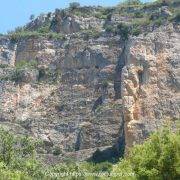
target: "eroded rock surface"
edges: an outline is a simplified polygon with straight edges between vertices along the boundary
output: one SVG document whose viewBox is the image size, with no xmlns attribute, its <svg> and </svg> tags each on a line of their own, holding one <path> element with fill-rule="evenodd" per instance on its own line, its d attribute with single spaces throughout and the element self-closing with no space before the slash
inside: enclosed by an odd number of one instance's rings
<svg viewBox="0 0 180 180">
<path fill-rule="evenodd" d="M 179 109 L 180 105 L 179 77 L 180 69 L 180 36 L 178 28 L 173 28 L 173 26 L 169 25 L 147 35 L 136 38 L 133 38 L 128 42 L 126 52 L 126 61 L 122 71 L 122 85 L 121 89 L 123 104 L 123 111 L 125 122 L 125 131 L 126 147 L 130 147 L 135 143 L 140 143 L 153 131 L 170 121 L 179 119 L 180 115 Z"/>
<path fill-rule="evenodd" d="M 11 42 L 7 37 L 7 41 L 1 41 L 2 50 L 14 55 L 9 56 L 9 59 L 1 53 L 0 60 L 8 65 L 0 67 L 0 74 L 1 78 L 0 85 L 0 124 L 16 134 L 27 134 L 44 142 L 44 146 L 39 150 L 39 154 L 43 155 L 47 158 L 56 159 L 53 154 L 58 148 L 61 160 L 71 154 L 75 157 L 77 156 L 79 160 L 91 157 L 97 148 L 104 149 L 111 147 L 118 152 L 118 144 L 119 140 L 124 138 L 121 127 L 123 122 L 122 109 L 122 102 L 114 99 L 114 92 L 113 85 L 116 63 L 121 53 L 120 38 L 116 37 L 98 39 L 94 39 L 87 41 L 82 38 L 78 39 L 73 38 L 66 40 L 50 40 L 43 38 L 22 38 L 17 43 Z M 95 102 L 102 94 L 104 97 L 104 102 L 97 107 L 96 111 L 92 111 Z M 114 45 L 109 46 L 110 41 L 114 41 Z M 85 150 L 90 153 L 84 154 Z M 11 46 L 17 49 L 10 49 Z M 35 62 L 34 66 L 30 65 Z"/>
<path fill-rule="evenodd" d="M 121 23 L 131 24 L 134 19 L 128 16 L 120 16 L 117 8 L 108 9 L 85 7 L 78 12 L 89 10 L 91 15 L 84 16 L 57 10 L 53 13 L 40 16 L 25 26 L 26 34 L 32 31 L 36 34 L 13 39 L 7 36 L 0 36 L 0 125 L 17 134 L 27 134 L 43 142 L 43 146 L 38 150 L 39 156 L 43 156 L 47 162 L 51 163 L 61 161 L 68 156 L 80 161 L 91 157 L 97 148 L 110 155 L 121 155 L 125 146 L 127 149 L 136 143 L 140 143 L 154 131 L 168 121 L 179 119 L 180 99 L 180 74 L 179 70 L 180 58 L 180 43 L 179 27 L 177 22 L 172 24 L 166 21 L 159 29 L 156 24 L 141 27 L 141 35 L 127 38 L 122 31 L 123 27 Z M 164 6 L 158 12 L 157 17 L 171 17 L 171 12 Z M 41 29 L 46 28 L 47 34 L 36 36 Z M 134 13 L 139 10 L 135 8 L 126 10 L 130 13 Z M 63 34 L 63 38 L 48 37 L 54 33 L 57 37 Z M 149 10 L 141 9 L 142 13 Z"/>
</svg>

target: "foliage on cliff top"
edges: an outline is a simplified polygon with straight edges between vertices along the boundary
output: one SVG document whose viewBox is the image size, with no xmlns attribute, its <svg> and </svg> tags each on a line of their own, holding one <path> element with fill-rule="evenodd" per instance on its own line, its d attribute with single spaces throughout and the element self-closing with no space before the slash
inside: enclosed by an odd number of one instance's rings
<svg viewBox="0 0 180 180">
<path fill-rule="evenodd" d="M 59 33 L 51 32 L 34 31 L 25 30 L 22 30 L 20 31 L 10 32 L 8 35 L 10 38 L 12 42 L 18 42 L 19 39 L 24 38 L 42 38 L 44 37 L 50 39 L 55 39 L 64 40 L 65 38 L 65 36 Z"/>
<path fill-rule="evenodd" d="M 61 14 L 63 18 L 67 16 L 77 16 L 85 18 L 86 17 L 94 17 L 101 20 L 104 20 L 104 28 L 97 31 L 102 33 L 105 29 L 107 33 L 108 32 L 117 31 L 115 30 L 119 23 L 127 24 L 131 28 L 131 33 L 127 32 L 129 34 L 137 36 L 143 32 L 154 29 L 170 21 L 175 23 L 179 23 L 179 12 L 178 10 L 180 6 L 180 2 L 177 0 L 159 0 L 154 2 L 148 3 L 144 3 L 139 0 L 125 0 L 118 5 L 114 7 L 100 7 L 102 6 L 95 7 L 85 6 L 83 7 L 78 4 L 80 3 L 71 3 L 69 8 L 62 10 L 58 9 L 53 13 L 48 13 L 47 15 L 43 14 L 36 18 L 31 18 L 30 26 L 18 27 L 13 32 L 9 32 L 8 36 L 10 37 L 13 42 L 17 42 L 21 38 L 43 38 L 41 37 L 52 39 L 65 40 L 66 38 L 64 34 L 53 32 L 50 25 L 53 20 L 53 15 L 55 16 L 57 11 Z M 167 17 L 162 14 L 161 9 L 164 6 L 168 7 L 168 11 L 173 15 Z M 32 28 L 31 23 L 34 24 L 34 22 L 39 21 L 38 18 L 42 20 L 41 16 L 46 18 L 46 20 L 38 24 Z M 79 32 L 84 34 L 84 31 L 88 31 L 87 29 L 83 29 Z M 96 33 L 94 37 L 99 36 L 99 33 Z M 118 18 L 120 20 L 114 20 Z M 89 36 L 91 37 L 92 32 Z"/>
</svg>

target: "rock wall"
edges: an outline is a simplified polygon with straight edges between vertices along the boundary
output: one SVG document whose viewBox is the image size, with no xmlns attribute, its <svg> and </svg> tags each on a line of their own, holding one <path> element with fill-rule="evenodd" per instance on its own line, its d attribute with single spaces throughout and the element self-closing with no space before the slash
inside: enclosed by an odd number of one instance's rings
<svg viewBox="0 0 180 180">
<path fill-rule="evenodd" d="M 141 36 L 137 38 L 131 38 L 127 44 L 126 51 L 126 61 L 122 71 L 122 75 L 121 82 L 122 80 L 121 94 L 123 102 L 123 111 L 125 122 L 125 134 L 126 148 L 131 147 L 135 143 L 141 143 L 149 134 L 165 124 L 169 121 L 177 120 L 180 116 L 180 93 L 179 89 L 180 81 L 179 77 L 180 73 L 180 43 L 179 45 L 180 40 L 179 27 L 174 27 L 171 23 L 170 25 L 148 34 L 145 36 Z"/>
<path fill-rule="evenodd" d="M 0 64 L 5 64 L 14 65 L 16 58 L 15 56 L 17 55 L 15 54 L 16 52 L 17 45 L 13 43 L 11 43 L 10 39 L 5 37 L 0 37 Z"/>
<path fill-rule="evenodd" d="M 56 159 L 53 154 L 55 150 L 59 149 L 61 159 L 70 155 L 74 156 L 78 159 L 84 159 L 88 158 L 99 148 L 108 153 L 110 148 L 118 153 L 126 146 L 127 149 L 136 143 L 140 143 L 149 136 L 150 133 L 163 125 L 167 121 L 172 121 L 179 118 L 180 97 L 179 93 L 180 85 L 179 77 L 180 55 L 179 56 L 180 44 L 179 27 L 169 24 L 168 26 L 164 26 L 146 35 L 141 35 L 137 37 L 132 37 L 126 42 L 122 41 L 120 36 L 103 36 L 86 40 L 79 34 L 73 35 L 69 35 L 63 40 L 55 40 L 44 38 L 22 38 L 16 43 L 12 42 L 9 38 L 4 37 L 0 39 L 0 124 L 4 127 L 12 131 L 17 134 L 28 134 L 43 141 L 45 146 L 41 148 L 39 154 L 44 156 L 48 159 Z M 36 67 L 22 67 L 20 73 L 17 66 L 20 61 L 26 61 L 26 62 L 37 61 Z"/>
<path fill-rule="evenodd" d="M 12 42 L 7 37 L 6 41 L 1 41 L 2 52 L 0 55 L 0 61 L 9 65 L 0 67 L 0 125 L 17 134 L 27 134 L 44 142 L 44 146 L 39 149 L 39 154 L 47 158 L 57 159 L 53 155 L 58 148 L 59 154 L 61 160 L 71 154 L 78 159 L 88 158 L 99 148 L 103 150 L 110 147 L 118 153 L 118 141 L 123 140 L 122 125 L 123 121 L 122 116 L 122 102 L 118 100 L 114 102 L 114 94 L 113 83 L 116 63 L 122 51 L 119 37 L 103 37 L 96 39 L 85 40 L 81 37 L 76 39 L 68 36 L 66 40 L 51 40 L 44 38 L 22 38 L 16 43 Z M 29 67 L 27 66 L 19 67 L 19 63 L 23 61 L 27 63 L 37 61 L 36 67 Z M 101 105 L 97 105 L 96 109 L 92 111 L 95 102 L 103 94 L 103 101 Z M 10 54 L 9 59 L 3 56 L 4 51 Z M 17 47 L 11 50 L 10 46 Z M 84 151 L 88 152 L 85 158 Z"/>
</svg>

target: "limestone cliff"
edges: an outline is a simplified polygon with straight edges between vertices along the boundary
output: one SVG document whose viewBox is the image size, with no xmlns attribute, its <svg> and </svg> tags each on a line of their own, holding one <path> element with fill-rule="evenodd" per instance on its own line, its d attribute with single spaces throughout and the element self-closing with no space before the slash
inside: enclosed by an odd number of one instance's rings
<svg viewBox="0 0 180 180">
<path fill-rule="evenodd" d="M 38 150 L 39 156 L 44 156 L 46 161 L 52 163 L 63 160 L 69 157 L 79 160 L 91 158 L 94 152 L 99 148 L 108 160 L 109 158 L 121 156 L 126 146 L 126 150 L 135 143 L 140 143 L 148 137 L 150 133 L 160 127 L 167 121 L 173 121 L 179 118 L 180 97 L 179 92 L 180 84 L 179 80 L 180 50 L 180 43 L 179 24 L 173 19 L 170 23 L 166 18 L 173 15 L 169 13 L 164 14 L 164 8 L 168 13 L 168 7 L 161 7 L 161 11 L 157 11 L 153 6 L 148 9 L 127 9 L 127 13 L 152 12 L 152 19 L 156 16 L 164 19 L 163 24 L 159 28 L 156 23 L 148 25 L 140 25 L 141 30 L 138 34 L 121 22 L 129 24 L 133 22 L 132 17 L 127 17 L 119 14 L 119 8 L 104 9 L 100 7 L 84 7 L 72 12 L 56 10 L 54 13 L 40 16 L 26 25 L 24 31 L 0 37 L 0 125 L 16 134 L 27 134 L 42 141 L 43 145 Z M 50 33 L 38 33 L 48 26 Z M 104 16 L 99 18 L 100 11 Z"/>
<path fill-rule="evenodd" d="M 153 131 L 169 121 L 178 120 L 180 116 L 179 108 L 180 104 L 179 77 L 180 69 L 180 40 L 179 27 L 173 27 L 171 23 L 170 25 L 159 29 L 145 36 L 141 36 L 137 38 L 131 38 L 127 44 L 126 52 L 126 60 L 125 65 L 122 70 L 122 75 L 121 82 L 122 80 L 121 94 L 123 102 L 123 111 L 125 122 L 125 133 L 126 145 L 127 147 L 131 146 L 135 143 L 140 143 Z"/>
<path fill-rule="evenodd" d="M 90 42 L 82 39 L 76 39 L 72 38 L 64 41 L 58 40 L 50 40 L 43 38 L 29 38 L 21 39 L 15 44 L 8 39 L 1 38 L 1 59 L 2 65 L 0 73 L 1 73 L 0 117 L 2 126 L 17 133 L 24 134 L 28 134 L 44 142 L 44 146 L 39 154 L 46 154 L 47 159 L 54 154 L 55 149 L 59 149 L 61 155 L 65 156 L 69 156 L 69 152 L 74 153 L 74 158 L 83 159 L 83 150 L 87 149 L 85 158 L 90 157 L 97 148 L 103 149 L 112 148 L 110 151 L 117 151 L 115 147 L 117 146 L 119 139 L 124 138 L 118 135 L 121 134 L 120 129 L 122 125 L 122 106 L 121 101 L 114 101 L 113 79 L 115 71 L 115 66 L 121 51 L 119 44 L 119 37 L 97 39 Z M 92 109 L 95 102 L 101 96 L 103 96 L 103 105 L 97 103 L 93 113 Z M 28 63 L 37 62 L 36 66 L 31 67 Z M 108 46 L 113 40 L 114 46 Z M 22 62 L 26 64 L 19 67 Z M 7 54 L 6 58 L 3 54 Z"/>
</svg>

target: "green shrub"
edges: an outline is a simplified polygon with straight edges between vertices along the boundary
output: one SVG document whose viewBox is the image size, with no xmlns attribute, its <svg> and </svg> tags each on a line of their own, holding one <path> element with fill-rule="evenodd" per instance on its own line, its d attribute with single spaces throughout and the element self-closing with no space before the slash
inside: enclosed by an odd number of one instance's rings
<svg viewBox="0 0 180 180">
<path fill-rule="evenodd" d="M 178 12 L 173 19 L 175 22 L 179 23 L 180 21 L 180 12 Z"/>
<path fill-rule="evenodd" d="M 102 14 L 101 12 L 97 12 L 96 14 L 95 12 L 95 17 L 99 19 L 107 19 L 107 15 Z"/>
<path fill-rule="evenodd" d="M 0 131 L 0 172 L 1 176 L 0 178 L 5 177 L 7 178 L 5 179 L 32 179 L 29 177 L 34 177 L 38 178 L 42 177 L 43 173 L 41 172 L 43 171 L 42 166 L 36 159 L 35 157 L 36 147 L 38 146 L 39 142 L 35 141 L 31 138 L 26 136 L 20 137 L 22 136 L 17 136 L 17 137 L 1 128 Z"/>
<path fill-rule="evenodd" d="M 53 155 L 57 156 L 61 154 L 62 152 L 61 148 L 59 146 L 55 146 L 53 149 Z"/>
<path fill-rule="evenodd" d="M 39 75 L 38 80 L 39 82 L 44 81 L 47 83 L 48 83 L 52 84 L 57 83 L 57 82 L 61 76 L 61 72 L 60 69 L 56 68 L 56 69 L 45 68 L 41 68 L 40 70 L 39 68 Z"/>
<path fill-rule="evenodd" d="M 128 156 L 126 159 L 122 160 L 116 165 L 114 167 L 113 172 L 120 173 L 130 173 L 135 174 L 135 177 L 129 178 L 130 179 L 173 179 L 173 180 L 177 179 L 180 175 L 180 152 L 179 154 L 180 148 L 180 133 L 178 132 L 174 132 L 170 131 L 167 127 L 161 131 L 159 131 L 151 135 L 150 138 L 141 145 L 137 145 L 133 147 L 130 151 Z M 127 178 L 124 179 L 128 179 L 128 176 Z"/>
<path fill-rule="evenodd" d="M 74 11 L 74 15 L 78 16 L 79 17 L 85 17 L 87 16 L 83 13 L 79 11 Z"/>
<path fill-rule="evenodd" d="M 15 69 L 15 71 L 13 71 L 12 75 L 10 77 L 9 76 L 7 80 L 14 81 L 12 82 L 18 83 L 22 81 L 22 70 L 20 69 Z"/>
<path fill-rule="evenodd" d="M 43 34 L 48 33 L 49 33 L 50 29 L 49 26 L 44 26 L 42 27 L 41 27 L 37 30 L 38 32 Z"/>
<path fill-rule="evenodd" d="M 73 2 L 69 4 L 69 8 L 73 10 L 74 9 L 76 9 L 80 7 L 80 3 L 76 2 Z"/>
<path fill-rule="evenodd" d="M 14 147 L 13 147 L 15 143 L 15 139 L 14 139 L 12 134 L 8 133 L 7 133 L 2 129 L 0 129 L 0 162 L 2 162 L 6 164 L 7 165 L 9 165 L 14 159 L 14 153 L 15 155 Z"/>
<path fill-rule="evenodd" d="M 141 30 L 140 27 L 134 27 L 132 30 L 132 35 L 137 36 L 140 34 L 141 34 Z"/>
<path fill-rule="evenodd" d="M 104 162 L 100 163 L 94 164 L 94 170 L 92 171 L 99 172 L 109 172 L 110 173 L 112 169 L 112 163 L 108 162 Z"/>
<path fill-rule="evenodd" d="M 158 19 L 154 21 L 154 25 L 158 26 L 158 27 L 162 25 L 163 23 L 163 19 L 162 18 L 158 18 Z"/>
<path fill-rule="evenodd" d="M 16 69 L 22 69 L 27 68 L 32 69 L 37 68 L 38 62 L 34 60 L 29 61 L 25 60 L 19 60 L 21 61 L 17 61 L 15 65 Z"/>
<path fill-rule="evenodd" d="M 36 31 L 23 31 L 21 32 L 15 32 L 9 33 L 9 38 L 10 36 L 11 41 L 15 43 L 18 42 L 19 39 L 24 38 L 31 38 L 29 37 L 34 38 L 38 38 L 43 36 L 43 34 Z"/>
<path fill-rule="evenodd" d="M 0 64 L 0 68 L 7 68 L 9 66 L 6 64 Z"/>
<path fill-rule="evenodd" d="M 105 19 L 110 20 L 111 19 L 113 8 L 105 8 L 101 7 L 95 14 L 95 17 L 100 19 L 104 19 L 107 20 Z"/>
<path fill-rule="evenodd" d="M 135 12 L 134 15 L 135 18 L 143 18 L 143 13 L 139 12 Z"/>
<path fill-rule="evenodd" d="M 43 27 L 42 27 L 37 30 L 39 31 L 28 31 L 16 32 L 12 32 L 8 34 L 8 35 L 13 43 L 17 43 L 19 39 L 24 38 L 43 38 L 43 37 L 52 39 L 65 40 L 65 36 L 59 33 L 49 32 L 49 27 L 47 26 Z"/>
<path fill-rule="evenodd" d="M 50 39 L 62 40 L 66 40 L 65 36 L 62 34 L 53 32 L 49 32 L 49 33 L 43 35 L 46 37 Z"/>
<path fill-rule="evenodd" d="M 35 19 L 35 15 L 33 14 L 31 14 L 29 18 L 30 21 L 33 21 Z"/>
<path fill-rule="evenodd" d="M 115 33 L 115 27 L 111 25 L 107 25 L 105 28 L 105 31 L 108 33 Z"/>
<path fill-rule="evenodd" d="M 129 6 L 136 5 L 140 5 L 143 3 L 139 0 L 125 0 L 121 2 L 120 5 L 121 6 Z"/>
<path fill-rule="evenodd" d="M 43 163 L 38 161 L 36 157 L 36 150 L 39 143 L 30 138 L 26 136 L 22 137 L 12 135 L 10 132 L 0 129 L 0 179 L 4 180 L 5 179 L 9 180 L 14 179 L 14 180 L 49 179 L 65 179 L 69 180 L 100 179 L 105 179 L 95 176 L 85 176 L 85 173 L 120 173 L 121 177 L 110 177 L 106 176 L 105 178 L 108 179 L 108 178 L 116 180 L 116 179 L 133 180 L 157 180 L 165 179 L 170 180 L 175 180 L 179 178 L 180 172 L 180 140 L 180 131 L 172 132 L 170 129 L 166 128 L 164 129 L 152 134 L 143 144 L 139 145 L 135 145 L 129 152 L 126 158 L 121 160 L 120 162 L 114 165 L 108 162 L 98 163 L 85 162 L 77 163 L 73 162 L 65 163 L 61 163 L 53 166 L 49 165 L 44 166 Z M 73 172 L 81 175 L 79 176 L 69 176 L 61 177 L 57 174 L 64 173 L 71 173 Z M 97 150 L 94 155 L 95 158 L 101 160 L 102 156 L 102 152 L 99 150 Z"/>
<path fill-rule="evenodd" d="M 116 34 L 119 34 L 123 40 L 127 40 L 128 39 L 130 34 L 130 30 L 129 26 L 125 25 L 127 24 L 119 23 L 121 24 L 118 24 L 116 32 L 118 33 Z"/>
<path fill-rule="evenodd" d="M 88 29 L 90 30 L 84 30 L 83 33 L 84 38 L 83 36 L 84 40 L 87 40 L 91 38 L 95 38 L 96 39 L 100 37 L 101 34 L 102 33 L 94 29 Z"/>
<path fill-rule="evenodd" d="M 107 80 L 103 80 L 102 82 L 102 86 L 103 88 L 107 88 L 109 84 Z"/>
</svg>

